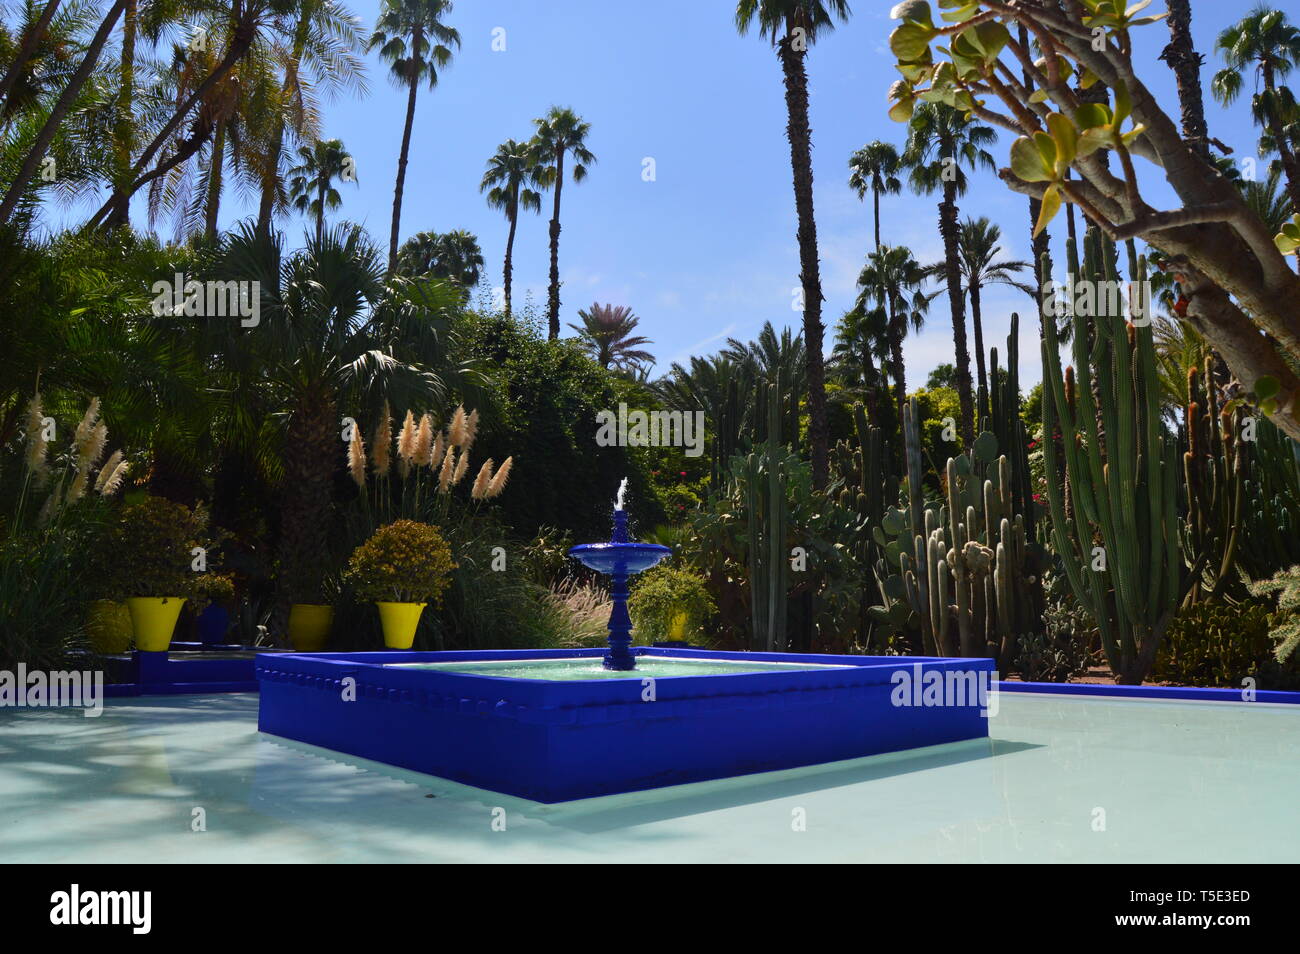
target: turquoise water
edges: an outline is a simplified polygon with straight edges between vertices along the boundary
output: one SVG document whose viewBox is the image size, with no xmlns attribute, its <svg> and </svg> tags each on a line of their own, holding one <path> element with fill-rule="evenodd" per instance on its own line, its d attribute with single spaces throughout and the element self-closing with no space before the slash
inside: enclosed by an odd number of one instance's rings
<svg viewBox="0 0 1300 954">
<path fill-rule="evenodd" d="M 0 858 L 1 862 L 792 862 L 796 861 L 943 862 L 1293 862 L 1300 854 L 1294 795 L 1300 790 L 1300 706 L 1165 703 L 1004 693 L 991 724 L 992 738 L 826 765 L 547 807 L 257 733 L 255 694 L 111 700 L 98 720 L 67 710 L 0 710 Z M 506 830 L 493 830 L 494 809 L 505 809 Z M 200 816 L 207 831 L 191 830 Z"/>
<path fill-rule="evenodd" d="M 700 660 L 682 658 L 640 656 L 637 660 L 637 668 L 632 671 L 604 670 L 600 656 L 575 659 L 524 661 L 390 664 L 394 668 L 420 669 L 511 678 L 562 681 L 598 679 L 634 679 L 717 675 L 774 671 L 842 669 L 851 667 L 793 663 L 765 663 L 738 661 Z"/>
</svg>

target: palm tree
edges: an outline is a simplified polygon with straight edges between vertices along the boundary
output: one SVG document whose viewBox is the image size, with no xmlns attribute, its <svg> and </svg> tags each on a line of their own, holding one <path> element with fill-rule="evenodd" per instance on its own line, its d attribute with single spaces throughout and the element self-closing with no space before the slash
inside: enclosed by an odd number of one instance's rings
<svg viewBox="0 0 1300 954">
<path fill-rule="evenodd" d="M 318 602 L 328 546 L 329 511 L 333 484 L 339 465 L 339 418 L 345 407 L 372 416 L 386 399 L 394 406 L 427 406 L 442 400 L 462 372 L 449 361 L 447 348 L 448 318 L 459 306 L 458 296 L 446 285 L 386 278 L 382 255 L 357 225 L 341 225 L 327 231 L 321 240 L 282 261 L 278 236 L 262 237 L 246 223 L 225 241 L 211 274 L 261 282 L 261 322 L 258 335 L 239 335 L 222 323 L 207 323 L 216 335 L 227 335 L 213 350 L 234 394 L 252 390 L 285 417 L 279 546 L 281 611 L 292 602 Z"/>
<path fill-rule="evenodd" d="M 540 212 L 540 194 L 531 187 L 537 185 L 539 173 L 536 151 L 532 146 L 509 139 L 498 147 L 497 151 L 488 161 L 488 166 L 480 185 L 480 192 L 487 192 L 488 206 L 504 211 L 509 224 L 503 271 L 505 315 L 510 316 L 512 307 L 512 262 L 513 248 L 520 210 Z"/>
<path fill-rule="evenodd" d="M 438 233 L 429 231 L 416 233 L 403 244 L 398 254 L 397 272 L 407 278 L 428 277 L 453 283 L 459 287 L 463 300 L 479 281 L 484 261 L 476 236 L 465 230 L 456 230 L 446 233 Z"/>
<path fill-rule="evenodd" d="M 321 243 L 324 232 L 325 211 L 336 209 L 341 205 L 341 197 L 333 185 L 334 179 L 356 180 L 351 159 L 340 139 L 318 140 L 312 147 L 303 146 L 298 149 L 299 164 L 288 171 L 290 204 L 300 212 L 314 216 L 316 225 L 315 233 L 317 243 Z"/>
<path fill-rule="evenodd" d="M 888 315 L 884 307 L 865 309 L 859 305 L 845 312 L 836 327 L 832 355 L 848 399 L 863 402 L 872 424 L 882 426 L 882 411 L 889 406 L 888 402 L 882 407 L 879 396 L 889 388 L 887 376 L 880 370 L 892 360 Z M 890 420 L 887 430 L 892 431 L 896 425 Z"/>
<path fill-rule="evenodd" d="M 990 127 L 968 120 L 959 110 L 941 103 L 921 103 L 913 113 L 902 161 L 909 172 L 909 182 L 914 191 L 925 194 L 940 192 L 939 227 L 945 249 L 944 272 L 952 318 L 962 438 L 968 448 L 973 440 L 974 411 L 961 279 L 960 231 L 956 199 L 967 191 L 966 169 L 986 168 L 993 171 L 995 163 L 985 147 L 993 143 L 997 137 Z"/>
<path fill-rule="evenodd" d="M 320 137 L 318 92 L 335 93 L 348 90 L 364 94 L 367 90 L 364 61 L 358 55 L 366 42 L 358 19 L 335 0 L 298 0 L 292 18 L 286 21 L 286 37 L 279 50 L 281 82 L 268 107 L 271 124 L 263 149 L 258 151 L 253 165 L 258 175 L 257 189 L 260 195 L 257 221 L 259 233 L 269 234 L 275 212 L 285 204 L 282 161 L 287 142 L 309 143 Z"/>
<path fill-rule="evenodd" d="M 443 17 L 452 10 L 451 0 L 385 0 L 368 46 L 372 50 L 378 48 L 382 59 L 391 65 L 391 77 L 395 84 L 408 90 L 407 107 L 397 169 L 389 247 L 388 269 L 391 274 L 396 268 L 402 203 L 418 88 L 423 80 L 432 90 L 438 82 L 438 72 L 451 61 L 453 47 L 460 47 L 459 32 L 442 22 Z"/>
<path fill-rule="evenodd" d="M 1273 166 L 1264 180 L 1251 180 L 1239 179 L 1236 183 L 1250 209 L 1261 219 L 1270 234 L 1277 234 L 1293 213 L 1294 207 L 1289 196 L 1280 188 L 1281 171 L 1277 166 Z"/>
<path fill-rule="evenodd" d="M 880 301 L 886 319 L 884 328 L 888 344 L 898 420 L 902 420 L 903 407 L 906 400 L 906 384 L 902 344 L 909 327 L 918 332 L 924 323 L 930 300 L 921 289 L 928 279 L 927 270 L 917 262 L 908 248 L 901 246 L 885 246 L 871 254 L 858 279 L 861 290 L 856 310 L 868 315 L 870 301 Z"/>
<path fill-rule="evenodd" d="M 1256 122 L 1264 131 L 1260 145 L 1261 153 L 1277 150 L 1286 178 L 1292 204 L 1300 208 L 1300 170 L 1287 126 L 1296 121 L 1297 104 L 1289 88 L 1278 85 L 1278 80 L 1287 76 L 1300 61 L 1300 30 L 1289 24 L 1284 13 L 1261 5 L 1240 21 L 1219 33 L 1216 44 L 1227 65 L 1213 77 L 1212 90 L 1216 99 L 1225 106 L 1231 105 L 1240 94 L 1246 69 L 1253 67 L 1259 84 L 1252 100 L 1252 113 Z"/>
<path fill-rule="evenodd" d="M 822 33 L 832 30 L 836 20 L 846 20 L 849 14 L 848 0 L 739 0 L 736 12 L 736 27 L 743 36 L 754 22 L 775 47 L 783 72 L 788 119 L 787 136 L 790 143 L 803 299 L 803 335 L 808 363 L 809 440 L 811 447 L 813 489 L 824 489 L 828 479 L 829 432 L 827 420 L 821 308 L 822 299 L 813 198 L 813 184 L 806 70 L 804 60 L 809 45 Z"/>
<path fill-rule="evenodd" d="M 569 324 L 577 333 L 582 346 L 602 367 L 623 370 L 653 362 L 653 355 L 648 351 L 640 350 L 640 346 L 652 343 L 649 339 L 633 334 L 640 319 L 633 314 L 630 307 L 594 303 L 590 308 L 578 312 L 582 325 Z"/>
<path fill-rule="evenodd" d="M 850 175 L 848 184 L 863 200 L 869 190 L 873 197 L 875 247 L 877 251 L 881 248 L 880 217 L 880 198 L 882 194 L 898 194 L 901 190 L 901 183 L 897 176 L 901 166 L 900 158 L 896 148 L 890 143 L 877 140 L 867 144 L 853 153 L 849 160 Z"/>
<path fill-rule="evenodd" d="M 977 219 L 968 218 L 961 223 L 959 237 L 960 268 L 970 302 L 977 372 L 977 404 L 978 416 L 981 421 L 989 414 L 989 382 L 987 378 L 982 322 L 981 291 L 983 286 L 989 284 L 1011 285 L 1036 299 L 1036 291 L 1032 284 L 1017 280 L 1016 275 L 1032 267 L 1030 263 L 1018 260 L 999 261 L 1001 230 L 985 216 Z M 931 274 L 942 275 L 947 265 L 939 263 L 927 270 Z"/>
<path fill-rule="evenodd" d="M 560 288 L 558 258 L 561 198 L 565 158 L 571 154 L 574 162 L 572 178 L 575 183 L 585 180 L 588 169 L 596 160 L 585 143 L 591 127 L 568 108 L 552 107 L 543 118 L 535 119 L 536 133 L 533 141 L 537 154 L 537 162 L 542 168 L 538 176 L 541 186 L 554 188 L 552 217 L 549 227 L 550 249 L 550 266 L 548 292 L 548 337 L 553 340 L 559 336 Z"/>
</svg>

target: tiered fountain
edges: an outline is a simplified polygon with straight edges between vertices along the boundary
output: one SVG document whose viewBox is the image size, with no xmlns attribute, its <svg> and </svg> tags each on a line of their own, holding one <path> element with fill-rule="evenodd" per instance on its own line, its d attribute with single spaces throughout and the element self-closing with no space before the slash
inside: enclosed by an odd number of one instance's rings
<svg viewBox="0 0 1300 954">
<path fill-rule="evenodd" d="M 588 567 L 611 577 L 611 596 L 613 603 L 608 626 L 609 649 L 605 653 L 603 667 L 608 670 L 629 671 L 635 669 L 635 657 L 631 651 L 631 620 L 627 608 L 629 577 L 654 566 L 672 553 L 665 545 L 629 542 L 625 504 L 627 481 L 624 477 L 618 490 L 613 515 L 614 524 L 611 542 L 584 544 L 572 547 L 567 553 Z"/>
</svg>

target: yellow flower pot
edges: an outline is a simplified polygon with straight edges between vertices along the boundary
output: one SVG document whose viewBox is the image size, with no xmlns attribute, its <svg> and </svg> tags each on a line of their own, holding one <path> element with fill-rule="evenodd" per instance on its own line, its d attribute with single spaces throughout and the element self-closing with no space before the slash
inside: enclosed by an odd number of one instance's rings
<svg viewBox="0 0 1300 954">
<path fill-rule="evenodd" d="M 133 628 L 130 613 L 126 604 L 109 600 L 95 600 L 90 603 L 87 610 L 86 631 L 95 652 L 103 654 L 123 653 L 130 650 L 133 634 Z"/>
<path fill-rule="evenodd" d="M 389 602 L 377 602 L 384 636 L 385 647 L 396 649 L 408 649 L 412 647 L 415 634 L 421 615 L 427 603 Z"/>
<path fill-rule="evenodd" d="M 288 619 L 288 635 L 293 648 L 300 652 L 319 652 L 324 648 L 332 626 L 334 607 L 329 605 L 295 603 L 291 606 Z"/>
<path fill-rule="evenodd" d="M 672 616 L 669 623 L 667 635 L 669 640 L 674 641 L 684 641 L 686 637 L 686 629 L 689 618 L 688 614 L 684 612 L 679 612 Z"/>
<path fill-rule="evenodd" d="M 185 601 L 185 597 L 130 597 L 126 601 L 130 615 L 137 650 L 152 652 L 166 651 L 169 647 L 178 618 Z"/>
</svg>

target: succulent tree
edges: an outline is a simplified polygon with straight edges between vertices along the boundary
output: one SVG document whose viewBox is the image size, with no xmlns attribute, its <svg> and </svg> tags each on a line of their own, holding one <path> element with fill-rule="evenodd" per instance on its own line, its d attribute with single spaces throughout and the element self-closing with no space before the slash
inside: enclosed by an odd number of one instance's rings
<svg viewBox="0 0 1300 954">
<path fill-rule="evenodd" d="M 935 23 L 930 3 L 908 0 L 892 10 L 900 23 L 889 39 L 903 77 L 891 90 L 891 117 L 907 122 L 919 103 L 938 102 L 1016 135 L 1008 165 L 999 175 L 1010 188 L 1040 199 L 1039 233 L 1067 201 L 1113 241 L 1141 238 L 1168 256 L 1188 303 L 1183 318 L 1207 339 L 1252 398 L 1291 438 L 1300 436 L 1300 322 L 1293 305 L 1300 296 L 1300 277 L 1289 268 L 1267 227 L 1249 208 L 1234 185 L 1206 162 L 1139 76 L 1134 64 L 1132 31 L 1160 19 L 1138 15 L 1141 5 L 1125 10 L 1111 0 L 1084 0 L 1064 5 L 995 2 L 991 0 L 940 0 L 944 24 Z M 1163 210 L 1151 206 L 1133 164 L 1140 157 L 1157 166 L 1182 205 Z M 1009 63 L 1029 74 L 1032 90 Z"/>
</svg>

